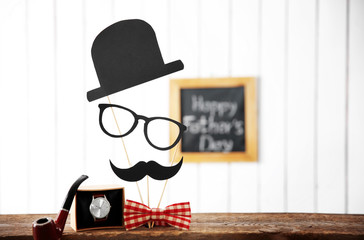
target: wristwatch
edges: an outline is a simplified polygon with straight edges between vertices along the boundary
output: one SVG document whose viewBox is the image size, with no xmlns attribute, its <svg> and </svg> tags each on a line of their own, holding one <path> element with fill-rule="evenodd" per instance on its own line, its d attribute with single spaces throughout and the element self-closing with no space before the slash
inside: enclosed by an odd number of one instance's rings
<svg viewBox="0 0 364 240">
<path fill-rule="evenodd" d="M 111 206 L 109 202 L 104 194 L 95 194 L 92 196 L 92 200 L 89 208 L 90 212 L 93 217 L 95 222 L 105 221 L 107 218 L 110 211 Z"/>
</svg>

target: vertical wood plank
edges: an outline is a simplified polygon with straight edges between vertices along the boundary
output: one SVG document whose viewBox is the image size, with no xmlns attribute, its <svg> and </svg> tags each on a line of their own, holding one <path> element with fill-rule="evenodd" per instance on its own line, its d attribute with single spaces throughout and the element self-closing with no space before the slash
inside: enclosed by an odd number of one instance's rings
<svg viewBox="0 0 364 240">
<path fill-rule="evenodd" d="M 201 19 L 201 41 L 200 45 L 201 51 L 201 57 L 200 68 L 201 77 L 216 77 L 227 76 L 229 73 L 230 55 L 229 48 L 230 41 L 229 2 L 222 2 L 217 0 L 211 1 L 209 0 L 205 1 L 201 0 L 201 5 L 200 11 Z M 200 163 L 200 181 L 199 198 L 201 202 L 200 211 L 205 212 L 226 212 L 229 208 L 229 203 L 228 198 L 229 194 L 229 167 L 227 163 Z"/>
<path fill-rule="evenodd" d="M 200 21 L 199 1 L 193 0 L 189 0 L 185 1 L 181 0 L 171 2 L 170 16 L 171 20 L 170 27 L 170 51 L 171 59 L 181 59 L 184 64 L 184 69 L 174 74 L 172 78 L 192 78 L 198 76 L 200 69 L 200 63 L 199 59 L 200 55 L 200 29 L 199 25 Z M 188 16 L 186 19 L 186 12 L 188 12 Z"/>
<path fill-rule="evenodd" d="M 57 199 L 57 206 L 61 206 L 63 200 L 63 196 L 67 193 L 71 183 L 81 175 L 85 174 L 84 137 L 85 112 L 86 100 L 85 94 L 84 61 L 83 63 L 84 45 L 83 4 L 82 0 L 72 1 L 74 0 L 64 0 L 60 1 L 56 1 L 56 22 L 57 30 L 56 35 L 57 39 L 56 52 L 56 66 L 57 80 L 56 84 L 57 92 L 57 159 L 56 167 L 57 175 Z"/>
<path fill-rule="evenodd" d="M 150 24 L 153 28 L 156 34 L 160 50 L 165 61 L 165 63 L 170 62 L 168 61 L 169 53 L 169 36 L 168 32 L 169 24 L 169 7 L 168 9 L 169 4 L 167 0 L 153 0 L 155 1 L 142 0 L 142 6 L 141 13 L 144 20 Z"/>
<path fill-rule="evenodd" d="M 259 158 L 260 164 L 260 211 L 285 211 L 286 198 L 285 197 L 285 160 L 286 156 L 285 135 L 286 131 L 285 118 L 286 111 L 285 106 L 286 82 L 285 84 L 286 64 L 286 24 L 286 1 L 280 0 L 275 1 L 262 1 L 261 38 L 261 71 L 260 94 L 260 135 L 259 133 L 260 145 Z"/>
<path fill-rule="evenodd" d="M 297 0 L 288 2 L 289 7 L 288 24 L 288 47 L 287 92 L 287 205 L 287 210 L 291 212 L 314 212 L 314 158 L 315 154 L 314 150 L 315 124 L 315 67 L 315 27 L 316 20 L 315 18 L 316 4 L 314 0 L 308 1 L 302 1 Z"/>
<path fill-rule="evenodd" d="M 168 76 L 165 76 L 148 82 L 122 92 L 115 94 L 114 98 L 117 104 L 127 104 L 132 109 L 142 115 L 150 117 L 157 116 L 168 116 Z M 140 18 L 150 24 L 156 35 L 160 50 L 165 63 L 172 62 L 168 57 L 169 43 L 169 23 L 168 0 L 146 1 L 145 0 L 136 3 L 128 2 L 124 2 L 123 6 L 124 10 L 130 8 L 125 16 L 133 19 Z M 142 131 L 144 121 L 140 121 L 138 126 L 133 133 L 123 140 L 128 143 L 128 153 L 132 154 L 131 163 L 135 164 L 140 161 L 145 161 L 156 160 L 160 165 L 169 166 L 168 155 L 168 151 L 160 151 L 152 147 L 148 144 Z M 157 207 L 163 189 L 164 181 L 157 181 L 149 178 L 149 186 L 150 206 Z M 145 203 L 147 201 L 147 187 L 146 178 L 139 182 Z M 169 140 L 168 129 L 160 129 L 159 140 L 166 142 Z M 166 193 L 163 198 L 162 207 L 168 200 L 168 194 Z M 171 186 L 169 183 L 167 186 L 167 193 Z M 135 188 L 135 184 L 132 184 L 131 188 Z"/>
<path fill-rule="evenodd" d="M 135 88 L 131 88 L 115 94 L 112 97 L 116 103 L 129 107 L 139 114 L 151 117 L 154 116 L 168 116 L 168 80 L 166 76 L 143 84 Z M 142 19 L 152 26 L 156 34 L 160 49 L 165 62 L 169 62 L 166 57 L 168 48 L 168 2 L 164 0 L 157 1 L 119 1 L 115 2 L 115 15 L 119 20 L 132 19 Z M 140 161 L 145 161 L 154 160 L 163 165 L 169 166 L 168 157 L 168 152 L 160 151 L 153 148 L 148 144 L 142 131 L 143 125 L 143 121 L 141 121 L 133 133 L 124 138 L 124 141 L 131 164 L 133 165 Z M 164 181 L 157 181 L 150 178 L 149 185 L 150 205 L 156 207 L 158 203 L 164 185 Z M 128 198 L 140 200 L 135 183 L 125 183 L 130 191 Z M 146 177 L 138 183 L 145 203 L 147 203 L 147 188 Z M 123 149 L 122 144 L 118 141 L 115 148 L 117 154 L 116 159 L 121 163 L 120 159 L 125 159 L 124 155 L 120 154 Z M 163 142 L 168 140 L 168 130 L 166 131 L 161 131 L 160 138 Z M 125 162 L 125 167 L 130 167 Z"/>
<path fill-rule="evenodd" d="M 191 0 L 179 0 L 177 1 L 172 1 L 170 7 L 170 55 L 171 60 L 181 59 L 184 64 L 184 69 L 176 73 L 171 77 L 175 78 L 190 78 L 198 76 L 199 72 L 199 58 L 200 54 L 199 47 L 200 36 L 199 29 L 199 1 Z M 199 173 L 199 164 L 193 163 L 184 163 L 179 173 L 170 180 L 168 191 L 170 202 L 190 201 L 191 205 L 191 210 L 194 212 L 200 212 L 201 200 L 199 198 L 199 182 L 200 178 Z M 186 12 L 188 12 L 188 16 L 186 19 Z"/>
<path fill-rule="evenodd" d="M 26 213 L 29 209 L 29 203 L 27 200 L 29 196 L 29 128 L 28 117 L 29 113 L 28 108 L 28 55 L 27 42 L 28 38 L 27 23 L 27 5 L 26 1 L 1 1 L 0 4 L 0 105 L 1 112 L 0 123 L 0 214 L 21 213 Z M 15 201 L 21 199 L 23 201 Z"/>
<path fill-rule="evenodd" d="M 156 1 L 119 1 L 115 2 L 114 14 L 117 20 L 134 19 L 140 18 L 150 24 L 153 28 L 156 34 L 160 49 L 166 63 L 174 60 L 168 59 L 169 41 L 169 14 L 168 1 L 164 0 Z M 163 77 L 138 86 L 138 87 L 125 90 L 112 96 L 114 103 L 125 105 L 129 107 L 140 114 L 147 116 L 168 116 L 168 77 Z M 133 165 L 139 161 L 144 161 L 155 160 L 164 165 L 169 165 L 168 156 L 168 152 L 161 152 L 151 147 L 146 141 L 143 133 L 141 130 L 143 122 L 140 122 L 139 127 L 130 135 L 124 138 L 124 142 L 127 147 L 127 150 L 131 164 Z M 151 206 L 157 206 L 164 184 L 163 180 L 161 182 L 150 179 L 149 184 L 150 202 Z M 147 197 L 147 190 L 146 179 L 144 179 L 138 183 L 145 202 Z M 132 192 L 129 196 L 135 199 L 139 199 L 134 183 L 126 183 L 130 188 Z M 168 129 L 161 131 L 160 139 L 164 141 L 169 141 Z M 117 159 L 126 157 L 121 155 L 119 150 L 123 150 L 122 145 L 118 142 L 115 148 L 118 155 Z M 168 194 L 163 198 L 168 201 Z M 128 167 L 127 163 L 124 167 Z M 167 193 L 169 188 L 167 186 Z"/>
<path fill-rule="evenodd" d="M 114 19 L 115 23 L 117 21 L 129 19 L 142 19 L 143 0 L 115 0 L 114 3 L 114 7 L 113 11 Z"/>
<path fill-rule="evenodd" d="M 319 13 L 318 80 L 318 95 L 317 138 L 318 180 L 318 212 L 334 212 L 343 213 L 345 210 L 345 121 L 346 63 L 346 1 L 342 0 L 323 0 L 319 2 Z"/>
<path fill-rule="evenodd" d="M 243 0 L 233 0 L 231 8 L 231 48 L 231 74 L 234 76 L 259 76 L 259 68 L 260 58 L 259 54 L 260 42 L 260 5 L 259 1 Z"/>
<path fill-rule="evenodd" d="M 112 139 L 114 146 L 113 162 L 118 164 L 119 167 L 129 168 L 127 158 L 128 154 L 129 159 L 132 165 L 136 164 L 139 161 L 147 161 L 145 158 L 145 148 L 148 147 L 144 139 L 144 135 L 140 127 L 143 125 L 139 125 L 137 129 L 134 132 L 123 139 L 127 150 L 127 155 L 123 148 L 122 142 L 118 139 Z M 111 98 L 113 103 L 128 107 L 139 114 L 149 115 L 143 111 L 145 98 L 142 89 L 138 87 L 128 89 L 112 95 Z M 134 1 L 126 0 L 115 1 L 114 12 L 114 22 L 129 19 L 143 19 L 142 11 L 144 2 L 141 0 Z M 126 195 L 128 199 L 140 201 L 138 190 L 135 183 L 131 183 L 120 180 L 114 173 L 111 173 L 116 182 L 126 186 Z M 144 203 L 147 203 L 147 189 L 146 178 L 138 182 Z M 143 148 L 143 151 L 139 150 Z M 104 137 L 111 138 L 106 136 Z"/>
<path fill-rule="evenodd" d="M 30 175 L 29 184 L 30 196 L 28 200 L 30 205 L 29 212 L 54 212 L 56 202 L 55 198 L 56 174 L 56 130 L 57 126 L 56 121 L 57 108 L 56 101 L 56 92 L 55 83 L 56 79 L 55 72 L 55 29 L 54 2 L 44 0 L 28 1 L 29 9 L 28 15 L 29 33 L 29 119 L 30 163 Z"/>
<path fill-rule="evenodd" d="M 86 160 L 86 173 L 91 177 L 87 180 L 87 184 L 92 184 L 96 185 L 112 183 L 114 179 L 109 163 L 109 159 L 114 160 L 114 155 L 115 139 L 112 138 L 104 134 L 100 128 L 98 120 L 99 116 L 99 111 L 98 104 L 108 102 L 106 97 L 90 102 L 87 101 L 86 96 L 87 91 L 100 87 L 99 81 L 97 77 L 91 56 L 91 48 L 94 40 L 101 31 L 114 22 L 113 17 L 113 0 L 96 0 L 94 1 L 84 1 L 85 43 L 86 48 L 85 51 L 85 73 L 86 79 L 84 96 L 84 100 L 86 103 L 86 132 L 86 146 L 85 150 Z"/>
<path fill-rule="evenodd" d="M 242 0 L 233 0 L 231 8 L 232 12 L 231 19 L 231 73 L 232 77 L 253 76 L 259 76 L 259 45 L 260 41 L 259 32 L 259 28 L 260 6 L 259 1 Z M 257 175 L 259 159 L 258 162 L 251 163 L 245 162 L 233 162 L 229 164 L 230 172 L 230 196 L 229 194 L 230 207 L 229 211 L 236 212 L 258 212 L 258 173 Z"/>
<path fill-rule="evenodd" d="M 142 13 L 143 19 L 149 23 L 154 29 L 163 59 L 166 64 L 178 59 L 178 56 L 170 56 L 170 15 L 170 2 L 167 0 L 159 0 L 153 1 L 143 0 Z M 142 93 L 144 97 L 144 107 L 143 111 L 146 116 L 160 116 L 169 117 L 169 79 L 175 75 L 172 72 L 172 74 L 156 79 L 142 85 Z M 169 160 L 169 151 L 173 151 L 174 149 L 167 151 L 160 151 L 149 146 L 145 150 L 144 161 L 151 160 L 151 155 L 155 161 L 164 166 L 170 166 L 171 162 Z M 164 181 L 158 181 L 151 179 L 150 184 L 150 203 L 152 207 L 157 207 L 164 185 Z M 171 203 L 170 198 L 170 190 L 175 187 L 173 184 L 173 177 L 167 185 L 160 207 L 163 207 Z M 169 129 L 165 128 L 166 129 L 160 129 L 159 141 L 168 144 L 169 140 Z M 176 164 L 181 157 L 177 155 L 174 164 Z"/>
<path fill-rule="evenodd" d="M 201 20 L 201 42 L 200 46 L 201 50 L 201 60 L 200 64 L 202 77 L 222 77 L 229 74 L 230 55 L 229 54 L 230 35 L 229 16 L 229 3 L 216 0 L 209 1 L 205 0 L 201 0 L 200 14 Z"/>
<path fill-rule="evenodd" d="M 364 214 L 364 190 L 364 177 L 363 172 L 364 168 L 364 164 L 363 160 L 364 152 L 362 145 L 364 141 L 364 111 L 363 104 L 364 80 L 363 82 L 364 70 L 363 66 L 364 60 L 364 2 L 359 0 L 351 0 L 349 7 L 350 18 L 349 19 L 349 84 L 348 131 L 348 212 Z"/>
<path fill-rule="evenodd" d="M 166 80 L 157 79 L 112 95 L 113 103 L 128 107 L 139 114 L 151 117 L 159 115 L 164 117 L 167 113 L 167 107 L 163 107 L 163 105 L 160 101 L 164 94 L 159 94 L 156 97 L 156 92 L 165 90 Z M 138 1 L 119 1 L 115 2 L 115 13 L 116 21 L 130 19 L 142 19 L 153 27 L 160 45 L 160 39 L 167 40 L 166 36 L 167 32 L 166 24 L 167 20 L 167 1 L 146 1 L 140 0 Z M 154 160 L 163 165 L 168 165 L 167 153 L 158 151 L 150 146 L 146 141 L 142 130 L 144 122 L 140 121 L 138 126 L 131 134 L 124 138 L 124 141 L 131 165 L 135 165 L 138 161 L 147 161 Z M 157 206 L 163 186 L 162 182 L 149 178 L 149 186 L 150 206 L 155 207 Z M 116 151 L 115 159 L 121 166 L 128 167 L 124 150 L 122 143 L 116 139 L 115 151 Z M 127 198 L 140 201 L 138 191 L 135 183 L 129 183 L 118 179 L 118 182 L 128 187 Z M 138 182 L 138 184 L 145 204 L 148 204 L 148 196 L 147 179 L 145 178 Z M 161 105 L 157 112 L 155 107 L 159 101 Z M 161 132 L 161 138 L 167 136 Z M 163 50 L 161 49 L 163 55 Z"/>
<path fill-rule="evenodd" d="M 261 67 L 260 96 L 260 102 L 259 106 L 260 110 L 260 126 L 259 133 L 260 145 L 259 156 L 260 164 L 259 168 L 260 180 L 260 187 L 259 192 L 260 200 L 259 207 L 261 211 L 268 212 L 285 211 L 286 200 L 285 183 L 285 160 L 286 156 L 285 135 L 286 131 L 285 118 L 286 111 L 285 107 L 286 87 L 286 48 L 286 1 L 282 0 L 269 1 L 263 0 L 261 8 Z"/>
</svg>

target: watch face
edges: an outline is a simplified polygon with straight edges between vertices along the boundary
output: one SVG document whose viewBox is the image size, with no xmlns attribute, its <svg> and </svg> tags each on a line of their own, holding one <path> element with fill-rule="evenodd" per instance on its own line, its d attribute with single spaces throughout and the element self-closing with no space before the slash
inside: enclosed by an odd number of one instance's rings
<svg viewBox="0 0 364 240">
<path fill-rule="evenodd" d="M 105 197 L 100 197 L 93 199 L 93 200 L 90 205 L 90 213 L 96 218 L 104 218 L 109 214 L 110 208 L 111 207 L 109 202 L 108 201 Z"/>
</svg>

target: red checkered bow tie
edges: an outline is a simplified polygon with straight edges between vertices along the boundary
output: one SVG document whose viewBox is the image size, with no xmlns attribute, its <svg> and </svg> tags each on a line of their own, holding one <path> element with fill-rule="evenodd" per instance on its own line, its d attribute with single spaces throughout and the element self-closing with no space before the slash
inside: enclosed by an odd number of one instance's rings
<svg viewBox="0 0 364 240">
<path fill-rule="evenodd" d="M 125 226 L 126 230 L 130 230 L 136 228 L 149 222 L 150 221 L 154 221 L 156 225 L 166 226 L 170 225 L 180 229 L 187 230 L 189 229 L 191 220 L 191 213 L 190 206 L 189 202 L 180 203 L 169 205 L 165 209 L 157 208 L 152 209 L 145 205 L 131 200 L 126 200 L 124 211 L 124 218 Z"/>
</svg>

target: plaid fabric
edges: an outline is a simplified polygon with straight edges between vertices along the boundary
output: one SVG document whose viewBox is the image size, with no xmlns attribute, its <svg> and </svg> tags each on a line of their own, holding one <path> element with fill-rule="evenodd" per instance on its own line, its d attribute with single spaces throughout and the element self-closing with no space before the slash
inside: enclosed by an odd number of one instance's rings
<svg viewBox="0 0 364 240">
<path fill-rule="evenodd" d="M 190 226 L 191 218 L 191 213 L 190 206 L 189 202 L 180 203 L 174 204 L 168 206 L 164 209 L 160 208 L 154 208 L 152 209 L 145 205 L 131 200 L 126 200 L 124 208 L 124 218 L 125 226 L 126 230 L 130 230 L 136 228 L 149 222 L 150 221 L 154 221 L 155 225 L 166 226 L 170 225 L 183 230 L 188 230 Z"/>
</svg>

